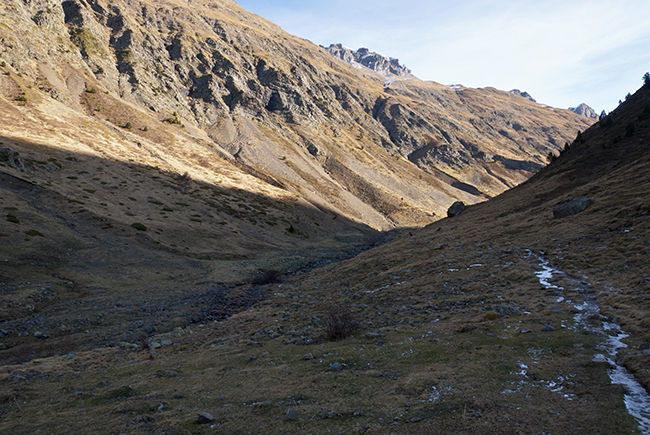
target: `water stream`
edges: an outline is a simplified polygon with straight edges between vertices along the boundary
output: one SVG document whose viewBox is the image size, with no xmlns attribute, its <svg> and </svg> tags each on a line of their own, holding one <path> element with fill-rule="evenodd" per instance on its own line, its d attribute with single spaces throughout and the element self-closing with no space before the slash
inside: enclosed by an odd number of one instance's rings
<svg viewBox="0 0 650 435">
<path fill-rule="evenodd" d="M 645 435 L 650 435 L 650 394 L 641 386 L 632 373 L 616 361 L 616 357 L 620 349 L 628 347 L 622 340 L 628 337 L 616 323 L 604 322 L 600 326 L 588 321 L 591 318 L 600 314 L 600 308 L 596 297 L 591 294 L 584 293 L 585 301 L 579 305 L 573 305 L 579 311 L 574 317 L 575 324 L 580 327 L 607 335 L 606 341 L 601 345 L 607 354 L 595 354 L 594 361 L 608 362 L 611 367 L 608 371 L 612 383 L 622 385 L 625 390 L 624 400 L 627 410 L 638 422 L 640 431 Z M 563 272 L 551 268 L 548 261 L 539 257 L 539 265 L 543 270 L 535 273 L 539 280 L 540 284 L 547 288 L 562 290 L 564 288 L 553 285 L 550 281 L 554 274 L 566 276 Z M 556 302 L 561 302 L 566 299 L 559 297 Z M 566 300 L 567 304 L 572 301 Z"/>
</svg>

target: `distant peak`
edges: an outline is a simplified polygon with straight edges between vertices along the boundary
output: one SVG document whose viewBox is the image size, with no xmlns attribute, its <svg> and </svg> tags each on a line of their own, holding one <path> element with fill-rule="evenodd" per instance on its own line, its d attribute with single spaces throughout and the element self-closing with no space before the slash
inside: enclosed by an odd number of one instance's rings
<svg viewBox="0 0 650 435">
<path fill-rule="evenodd" d="M 586 104 L 582 102 L 579 106 L 571 108 L 569 108 L 569 110 L 581 116 L 588 118 L 594 119 L 598 119 L 598 115 L 595 110 Z"/>
<path fill-rule="evenodd" d="M 509 92 L 519 96 L 520 96 L 529 100 L 536 103 L 536 101 L 529 93 L 524 91 L 520 91 L 519 89 L 514 89 Z"/>
<path fill-rule="evenodd" d="M 403 76 L 411 75 L 411 70 L 400 64 L 398 58 L 387 57 L 378 53 L 371 51 L 367 48 L 360 48 L 357 50 L 353 50 L 344 46 L 340 43 L 332 44 L 328 47 L 324 47 L 332 54 L 349 63 L 356 66 L 362 66 L 386 76 L 390 75 Z"/>
</svg>

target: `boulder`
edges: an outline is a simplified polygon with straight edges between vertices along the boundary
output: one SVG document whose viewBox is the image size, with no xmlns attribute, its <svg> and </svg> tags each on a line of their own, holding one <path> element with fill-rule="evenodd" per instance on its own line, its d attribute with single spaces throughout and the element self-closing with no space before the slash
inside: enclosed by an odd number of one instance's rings
<svg viewBox="0 0 650 435">
<path fill-rule="evenodd" d="M 287 411 L 285 415 L 285 418 L 290 421 L 296 421 L 299 419 L 300 413 L 299 411 L 292 407 L 290 407 Z"/>
<path fill-rule="evenodd" d="M 448 217 L 455 217 L 457 216 L 464 211 L 466 207 L 464 203 L 460 201 L 456 201 L 448 210 L 447 213 Z"/>
<path fill-rule="evenodd" d="M 553 210 L 554 218 L 559 219 L 574 215 L 583 212 L 589 206 L 591 202 L 589 198 L 584 197 L 578 199 L 572 200 L 557 206 Z"/>
<path fill-rule="evenodd" d="M 215 419 L 212 415 L 206 412 L 202 412 L 198 414 L 198 423 L 201 424 L 207 424 L 212 423 Z"/>
</svg>

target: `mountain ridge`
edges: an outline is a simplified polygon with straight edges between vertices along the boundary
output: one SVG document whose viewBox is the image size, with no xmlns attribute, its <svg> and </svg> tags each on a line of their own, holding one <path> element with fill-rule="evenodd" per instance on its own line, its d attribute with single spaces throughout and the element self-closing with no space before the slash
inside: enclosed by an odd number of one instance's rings
<svg viewBox="0 0 650 435">
<path fill-rule="evenodd" d="M 354 70 L 332 60 L 331 54 L 233 6 L 234 2 L 193 3 L 204 16 L 199 19 L 180 3 L 175 12 L 154 2 L 93 2 L 92 9 L 81 2 L 32 2 L 29 7 L 13 0 L 7 12 L 25 35 L 40 35 L 39 40 L 53 40 L 52 49 L 46 50 L 34 39 L 29 48 L 9 29 L 4 27 L 3 40 L 14 48 L 3 55 L 12 72 L 12 83 L 7 82 L 7 99 L 19 98 L 19 89 L 30 85 L 36 102 L 45 95 L 104 124 L 137 126 L 129 131 L 157 148 L 167 131 L 210 144 L 216 158 L 234 162 L 241 170 L 338 212 L 377 228 L 387 229 L 405 225 L 423 225 L 443 215 L 447 206 L 457 199 L 472 203 L 494 195 L 526 179 L 531 172 L 505 168 L 499 161 L 480 157 L 494 156 L 543 164 L 550 149 L 557 151 L 578 130 L 584 130 L 588 123 L 539 107 L 525 109 L 532 115 L 524 124 L 515 120 L 522 111 L 496 92 L 466 91 L 481 94 L 485 104 L 504 108 L 495 112 L 489 125 L 480 121 L 470 101 L 444 87 L 417 81 L 397 81 L 385 90 L 385 77 Z M 536 110 L 543 111 L 551 126 L 538 126 Z M 454 186 L 471 186 L 476 196 Z M 374 165 L 384 168 L 380 171 L 368 169 Z M 169 168 L 182 173 L 186 168 Z M 140 118 L 135 123 L 128 116 Z"/>
</svg>

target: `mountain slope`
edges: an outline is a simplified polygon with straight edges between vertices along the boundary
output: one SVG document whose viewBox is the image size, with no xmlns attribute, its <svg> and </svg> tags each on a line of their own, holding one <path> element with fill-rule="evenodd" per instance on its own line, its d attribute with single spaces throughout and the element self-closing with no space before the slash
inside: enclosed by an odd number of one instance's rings
<svg viewBox="0 0 650 435">
<path fill-rule="evenodd" d="M 0 368 L 0 428 L 7 433 L 66 433 L 84 430 L 165 433 L 247 433 L 263 426 L 266 433 L 317 433 L 321 432 L 423 434 L 615 433 L 646 434 L 648 420 L 636 419 L 627 411 L 635 396 L 609 376 L 617 361 L 634 372 L 646 388 L 649 384 L 650 303 L 647 256 L 650 237 L 650 152 L 650 89 L 641 89 L 603 120 L 579 136 L 554 162 L 523 184 L 488 201 L 471 206 L 455 218 L 444 219 L 349 259 L 257 288 L 265 297 L 257 305 L 218 323 L 204 316 L 200 323 L 115 346 L 48 358 Z M 572 199 L 587 197 L 590 203 L 584 211 L 566 217 L 554 217 L 554 209 Z M 360 328 L 338 342 L 325 339 L 328 324 L 342 330 L 355 322 Z M 638 395 L 638 411 L 648 410 L 647 396 Z M 201 411 L 215 417 L 209 424 L 198 424 Z M 242 285 L 229 290 L 239 297 L 251 289 Z M 158 307 L 144 304 L 143 317 Z M 39 413 L 39 419 L 24 419 L 26 414 Z M 44 340 L 30 337 L 36 349 Z M 5 339 L 18 340 L 13 329 Z M 88 325 L 89 335 L 101 326 Z M 150 348 L 138 350 L 137 342 Z"/>
<path fill-rule="evenodd" d="M 437 219 L 455 199 L 473 203 L 495 195 L 523 181 L 541 166 L 550 151 L 559 151 L 564 143 L 589 124 L 570 112 L 539 105 L 493 89 L 455 91 L 439 85 L 415 80 L 400 80 L 385 87 L 385 77 L 353 68 L 311 43 L 286 34 L 276 26 L 243 10 L 232 1 L 200 2 L 131 0 L 127 1 L 40 1 L 27 3 L 11 0 L 1 5 L 5 25 L 0 29 L 5 62 L 2 92 L 6 102 L 25 115 L 25 127 L 36 141 L 50 145 L 57 141 L 46 126 L 53 116 L 76 132 L 82 125 L 87 139 L 105 136 L 107 129 L 127 138 L 124 146 L 141 160 L 151 161 L 152 152 L 165 161 L 165 169 L 181 173 L 202 165 L 211 173 L 223 164 L 233 165 L 241 172 L 256 179 L 250 182 L 274 186 L 301 197 L 314 206 L 382 230 L 405 225 L 423 225 Z M 167 155 L 170 141 L 183 140 L 183 164 Z M 60 127 L 57 132 L 75 141 L 77 134 Z M 214 183 L 204 169 L 200 180 Z M 6 127 L 5 135 L 16 138 L 16 133 Z"/>
</svg>

